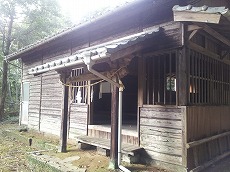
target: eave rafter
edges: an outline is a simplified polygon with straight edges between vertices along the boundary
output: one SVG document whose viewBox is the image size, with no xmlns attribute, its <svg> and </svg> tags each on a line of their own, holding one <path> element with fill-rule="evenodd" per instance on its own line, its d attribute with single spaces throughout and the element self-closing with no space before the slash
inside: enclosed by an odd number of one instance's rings
<svg viewBox="0 0 230 172">
<path fill-rule="evenodd" d="M 200 27 L 207 33 L 211 35 L 218 40 L 229 47 L 230 47 L 230 40 L 224 37 L 224 36 L 217 32 L 206 24 L 202 23 L 196 23 L 196 25 Z"/>
</svg>

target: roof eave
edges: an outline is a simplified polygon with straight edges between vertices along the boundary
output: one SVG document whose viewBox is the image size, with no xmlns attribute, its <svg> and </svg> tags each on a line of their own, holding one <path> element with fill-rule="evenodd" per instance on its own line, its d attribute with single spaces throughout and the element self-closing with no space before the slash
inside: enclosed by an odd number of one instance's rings
<svg viewBox="0 0 230 172">
<path fill-rule="evenodd" d="M 131 35 L 118 39 L 101 44 L 86 48 L 79 50 L 72 55 L 67 57 L 62 58 L 58 60 L 52 61 L 42 65 L 37 66 L 28 70 L 29 74 L 33 74 L 34 75 L 43 73 L 47 72 L 51 70 L 60 70 L 64 68 L 69 68 L 74 66 L 83 65 L 85 64 L 85 59 L 86 57 L 90 57 L 94 62 L 98 62 L 108 58 L 113 54 L 129 47 L 133 45 L 135 45 L 160 33 L 161 29 L 158 27 L 142 32 L 141 32 Z M 120 59 L 121 57 L 121 53 L 119 57 Z M 116 58 L 112 59 L 115 60 Z M 132 49 L 135 50 L 135 48 Z"/>
<path fill-rule="evenodd" d="M 230 12 L 228 8 L 222 7 L 210 7 L 203 5 L 205 6 L 199 7 L 194 7 L 191 5 L 183 6 L 175 5 L 173 8 L 174 17 L 174 21 L 181 21 L 179 22 L 186 21 L 197 22 L 208 23 L 219 24 L 222 16 L 226 18 L 230 21 Z"/>
<path fill-rule="evenodd" d="M 143 1 L 141 0 L 137 0 L 133 2 L 122 7 L 109 12 L 103 15 L 93 19 L 72 27 L 64 31 L 62 31 L 56 35 L 48 38 L 44 38 L 44 39 L 34 44 L 29 45 L 25 47 L 17 52 L 11 54 L 5 57 L 5 60 L 10 61 L 18 59 L 24 56 L 24 54 L 28 53 L 31 51 L 50 43 L 58 39 L 63 37 L 64 36 L 73 32 L 81 29 L 101 20 L 108 18 L 111 14 L 118 13 L 121 11 L 136 5 L 141 2 Z"/>
</svg>

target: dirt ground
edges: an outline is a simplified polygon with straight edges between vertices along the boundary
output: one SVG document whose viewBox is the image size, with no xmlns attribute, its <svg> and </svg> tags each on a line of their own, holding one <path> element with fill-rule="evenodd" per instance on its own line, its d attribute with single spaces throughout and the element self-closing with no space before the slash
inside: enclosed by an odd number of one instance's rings
<svg viewBox="0 0 230 172">
<path fill-rule="evenodd" d="M 0 123 L 0 172 L 18 171 L 23 172 L 27 172 L 31 171 L 26 158 L 27 152 L 41 150 L 37 147 L 28 145 L 27 141 L 23 142 L 16 139 L 3 134 L 3 130 L 10 129 L 14 128 L 17 133 L 26 137 L 35 138 L 44 142 L 49 143 L 54 145 L 58 145 L 59 141 L 58 137 L 54 136 L 49 136 L 39 133 L 33 131 L 23 132 L 19 132 L 17 128 L 18 128 L 18 124 L 12 124 L 6 123 Z M 56 151 L 43 152 L 46 154 L 53 157 L 57 157 L 61 159 L 64 159 L 68 157 L 77 156 L 81 157 L 77 160 L 72 162 L 73 165 L 82 168 L 86 168 L 88 172 L 109 172 L 108 167 L 109 161 L 109 157 L 98 155 L 95 150 L 90 150 L 86 151 L 80 150 L 74 145 L 68 144 L 68 153 L 59 153 Z M 230 156 L 215 164 L 214 164 L 203 172 L 230 172 Z M 134 172 L 166 172 L 166 170 L 157 168 L 155 167 L 137 164 L 136 165 L 132 164 L 122 164 L 129 169 Z"/>
<path fill-rule="evenodd" d="M 49 136 L 39 133 L 32 131 L 23 132 L 19 132 L 18 123 L 10 124 L 6 122 L 4 123 L 0 123 L 0 172 L 18 171 L 23 172 L 27 172 L 31 171 L 26 158 L 27 152 L 36 151 L 41 150 L 37 147 L 28 145 L 28 139 L 24 143 L 16 139 L 3 134 L 3 130 L 10 129 L 14 129 L 14 132 L 18 134 L 29 138 L 33 138 L 39 140 L 50 143 L 51 144 L 58 145 L 59 139 L 55 136 Z M 109 172 L 108 168 L 109 162 L 109 157 L 99 155 L 95 150 L 91 150 L 87 151 L 80 150 L 74 145 L 68 144 L 68 153 L 59 153 L 56 151 L 42 152 L 45 154 L 62 159 L 69 157 L 76 156 L 76 155 L 80 157 L 80 159 L 72 162 L 73 165 L 82 168 L 86 168 L 88 172 Z M 134 172 L 166 172 L 166 170 L 161 169 L 154 167 L 137 164 L 136 165 L 132 164 L 133 165 L 127 164 L 122 164 Z"/>
</svg>

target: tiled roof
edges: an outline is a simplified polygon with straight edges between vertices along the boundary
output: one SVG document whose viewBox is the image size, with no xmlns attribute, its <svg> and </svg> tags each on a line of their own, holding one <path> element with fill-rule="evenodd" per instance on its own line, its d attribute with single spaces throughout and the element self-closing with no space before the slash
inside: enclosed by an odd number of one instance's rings
<svg viewBox="0 0 230 172">
<path fill-rule="evenodd" d="M 33 68 L 29 69 L 29 74 L 38 74 L 46 72 L 51 70 L 55 70 L 73 66 L 82 65 L 84 64 L 85 60 L 86 57 L 90 57 L 93 61 L 99 60 L 110 57 L 112 54 L 118 51 L 143 41 L 159 33 L 159 27 L 158 29 L 150 30 L 142 32 L 128 36 L 118 39 L 101 44 L 83 49 L 78 51 L 73 55 L 41 65 L 37 66 Z"/>
<path fill-rule="evenodd" d="M 11 54 L 6 57 L 7 60 L 12 60 L 16 59 L 16 56 L 20 54 L 31 50 L 37 47 L 46 43 L 48 43 L 52 41 L 65 35 L 71 33 L 71 32 L 76 30 L 83 26 L 87 25 L 95 21 L 116 11 L 122 7 L 124 7 L 131 3 L 128 3 L 127 1 L 123 1 L 125 2 L 114 8 L 109 8 L 99 13 L 98 14 L 98 15 L 90 17 L 86 20 L 84 19 L 79 23 L 70 27 L 60 31 L 50 36 L 48 36 L 32 44 L 26 46 Z"/>
<path fill-rule="evenodd" d="M 230 10 L 228 8 L 222 7 L 209 7 L 205 5 L 200 7 L 195 7 L 191 5 L 183 6 L 176 5 L 173 7 L 173 11 L 184 11 L 188 12 L 201 13 L 216 14 L 218 13 L 222 15 L 228 19 L 230 22 Z"/>
<path fill-rule="evenodd" d="M 188 21 L 200 23 L 205 23 L 217 32 L 229 40 L 230 40 L 230 11 L 228 8 L 222 7 L 209 7 L 207 6 L 195 7 L 191 5 L 183 6 L 176 5 L 173 7 L 174 17 L 174 21 Z"/>
</svg>

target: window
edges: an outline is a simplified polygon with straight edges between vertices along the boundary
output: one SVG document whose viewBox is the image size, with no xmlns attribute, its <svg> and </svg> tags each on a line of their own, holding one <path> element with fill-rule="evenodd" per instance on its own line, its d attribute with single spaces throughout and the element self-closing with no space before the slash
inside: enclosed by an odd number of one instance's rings
<svg viewBox="0 0 230 172">
<path fill-rule="evenodd" d="M 169 75 L 171 76 L 167 76 L 166 83 L 167 91 L 176 91 L 176 76 L 174 75 Z"/>
<path fill-rule="evenodd" d="M 176 54 L 173 50 L 173 52 L 166 53 L 150 57 L 146 59 L 146 80 L 145 97 L 145 101 L 144 99 L 145 104 L 153 105 L 158 104 L 162 105 L 171 104 L 176 104 Z"/>
<path fill-rule="evenodd" d="M 71 99 L 73 103 L 86 103 L 87 97 L 87 93 L 86 88 L 87 90 L 86 84 L 87 86 L 87 81 L 81 81 L 79 82 L 73 82 L 72 85 L 73 87 L 71 89 Z M 78 69 L 73 69 L 71 73 L 71 77 L 75 77 L 81 75 L 84 71 L 84 69 L 82 68 L 76 68 Z"/>
<path fill-rule="evenodd" d="M 190 86 L 189 91 L 190 94 L 189 101 L 190 104 L 230 104 L 230 65 L 226 64 L 223 62 L 217 59 L 211 58 L 201 53 L 199 53 L 193 50 L 189 50 L 190 53 L 189 58 L 190 58 L 189 81 L 190 81 L 189 86 Z"/>
</svg>

